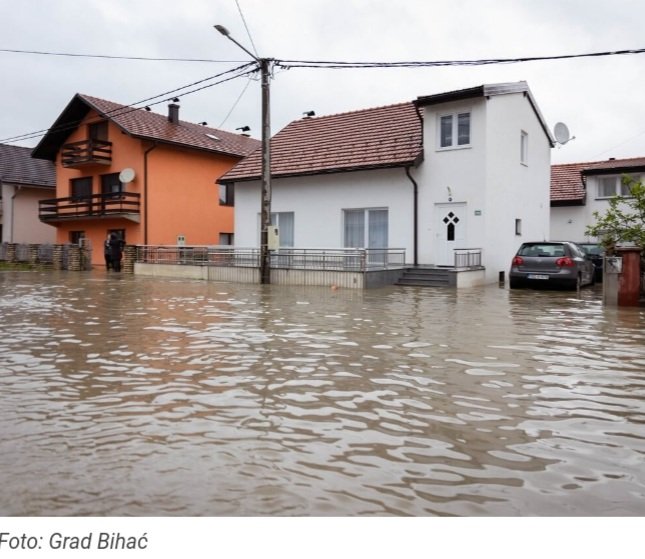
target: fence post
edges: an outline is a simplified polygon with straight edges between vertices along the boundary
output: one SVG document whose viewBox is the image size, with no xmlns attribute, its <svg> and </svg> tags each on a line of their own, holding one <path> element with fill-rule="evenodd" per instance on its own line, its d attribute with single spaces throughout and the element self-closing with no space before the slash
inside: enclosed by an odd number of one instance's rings
<svg viewBox="0 0 645 559">
<path fill-rule="evenodd" d="M 64 249 L 62 244 L 54 244 L 52 250 L 52 270 L 63 270 L 63 253 Z"/>
<path fill-rule="evenodd" d="M 134 245 L 126 245 L 124 248 L 123 256 L 123 260 L 122 273 L 134 274 L 134 265 L 136 257 L 136 253 L 137 247 Z"/>
<path fill-rule="evenodd" d="M 32 265 L 36 265 L 39 261 L 39 245 L 37 244 L 30 244 L 28 245 L 29 249 L 29 264 Z"/>
<path fill-rule="evenodd" d="M 77 245 L 73 244 L 69 246 L 68 259 L 68 265 L 67 269 L 70 271 L 81 271 L 81 248 Z"/>
<path fill-rule="evenodd" d="M 7 248 L 7 262 L 11 263 L 15 263 L 17 260 L 16 261 L 17 255 L 17 245 L 14 243 L 8 243 Z"/>
</svg>

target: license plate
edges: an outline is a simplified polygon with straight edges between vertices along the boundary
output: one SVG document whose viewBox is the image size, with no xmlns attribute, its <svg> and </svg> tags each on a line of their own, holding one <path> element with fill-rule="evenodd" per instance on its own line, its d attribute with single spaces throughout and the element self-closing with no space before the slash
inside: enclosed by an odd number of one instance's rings
<svg viewBox="0 0 645 559">
<path fill-rule="evenodd" d="M 528 279 L 539 280 L 548 280 L 550 276 L 546 275 L 534 274 L 529 274 L 528 277 Z"/>
</svg>

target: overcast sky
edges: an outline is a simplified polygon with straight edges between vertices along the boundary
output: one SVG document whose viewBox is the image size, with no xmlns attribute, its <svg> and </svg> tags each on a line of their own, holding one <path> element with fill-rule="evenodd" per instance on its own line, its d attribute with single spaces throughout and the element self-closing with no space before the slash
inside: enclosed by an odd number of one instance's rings
<svg viewBox="0 0 645 559">
<path fill-rule="evenodd" d="M 547 56 L 645 48 L 645 2 L 637 0 L 236 0 L 31 0 L 0 0 L 0 49 L 140 57 L 208 59 L 222 62 L 141 61 L 53 56 L 0 52 L 0 142 L 34 146 L 39 139 L 8 142 L 8 138 L 50 127 L 77 91 L 124 104 L 134 103 L 217 74 L 249 60 L 243 51 L 213 29 L 214 23 L 226 26 L 234 38 L 262 57 L 288 60 L 397 61 L 458 60 Z M 576 139 L 551 151 L 553 163 L 645 156 L 645 54 L 471 67 L 447 67 L 404 69 L 279 69 L 271 83 L 272 134 L 309 110 L 324 115 L 412 100 L 421 96 L 490 83 L 527 81 L 550 128 L 563 121 Z M 247 124 L 253 136 L 260 138 L 260 83 L 243 77 L 181 97 L 181 118 L 232 131 Z M 152 109 L 165 114 L 165 102 Z"/>
</svg>

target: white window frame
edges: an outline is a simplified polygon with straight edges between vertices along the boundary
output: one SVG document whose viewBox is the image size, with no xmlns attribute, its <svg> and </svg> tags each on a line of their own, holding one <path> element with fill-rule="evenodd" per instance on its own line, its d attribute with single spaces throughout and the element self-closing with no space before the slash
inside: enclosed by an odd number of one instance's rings
<svg viewBox="0 0 645 559">
<path fill-rule="evenodd" d="M 389 231 L 390 227 L 389 214 L 389 207 L 371 207 L 369 208 L 343 208 L 342 213 L 343 217 L 342 221 L 343 227 L 342 241 L 345 248 L 389 248 Z M 346 233 L 346 220 L 347 212 L 363 212 L 363 220 L 362 243 L 358 243 L 364 246 L 357 246 L 349 245 Z M 372 212 L 385 212 L 386 217 L 384 234 L 385 240 L 385 246 L 370 247 L 370 245 L 374 240 L 371 236 L 370 231 Z"/>
<path fill-rule="evenodd" d="M 469 109 L 458 110 L 450 112 L 439 113 L 437 116 L 437 150 L 442 151 L 460 149 L 466 149 L 472 147 L 472 110 L 468 108 Z M 459 144 L 459 116 L 467 114 L 469 118 L 468 129 L 468 143 L 463 144 Z M 451 117 L 451 144 L 447 145 L 442 145 L 442 120 L 447 117 Z"/>
<path fill-rule="evenodd" d="M 607 200 L 617 195 L 617 194 L 624 197 L 632 197 L 626 185 L 623 184 L 623 179 L 624 175 L 601 175 L 596 177 L 596 199 Z M 604 180 L 613 180 L 614 184 L 613 193 L 607 194 L 601 192 L 601 187 Z M 638 182 L 643 178 L 639 173 L 638 175 L 630 175 L 631 178 Z"/>
<path fill-rule="evenodd" d="M 529 151 L 528 147 L 529 141 L 529 136 L 527 132 L 522 129 L 520 139 L 520 161 L 522 165 L 528 166 L 528 159 Z"/>
</svg>

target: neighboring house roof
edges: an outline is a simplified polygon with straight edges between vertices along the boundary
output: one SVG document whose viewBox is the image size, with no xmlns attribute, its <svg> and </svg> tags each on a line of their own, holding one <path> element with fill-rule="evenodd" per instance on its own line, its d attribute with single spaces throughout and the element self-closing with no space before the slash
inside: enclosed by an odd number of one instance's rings
<svg viewBox="0 0 645 559">
<path fill-rule="evenodd" d="M 271 176 L 277 178 L 395 167 L 405 167 L 418 164 L 423 155 L 422 132 L 422 121 L 412 101 L 398 104 L 343 113 L 328 116 L 304 118 L 289 124 L 271 139 Z M 258 150 L 240 162 L 217 181 L 224 183 L 261 179 L 262 153 Z"/>
<path fill-rule="evenodd" d="M 259 141 L 250 137 L 183 121 L 172 123 L 166 116 L 142 109 L 138 109 L 83 94 L 76 94 L 34 150 L 34 157 L 54 161 L 58 152 L 69 136 L 79 125 L 92 108 L 104 118 L 113 122 L 126 133 L 137 138 L 237 157 L 243 157 L 251 153 L 261 145 Z"/>
<path fill-rule="evenodd" d="M 458 90 L 431 95 L 418 97 L 414 103 L 418 106 L 428 106 L 469 99 L 483 97 L 487 98 L 490 97 L 508 94 L 521 93 L 526 96 L 542 128 L 550 143 L 551 147 L 555 147 L 555 141 L 537 104 L 532 94 L 526 81 L 492 84 L 487 84 L 465 89 Z"/>
<path fill-rule="evenodd" d="M 586 176 L 619 174 L 645 170 L 645 157 L 640 158 L 618 159 L 612 159 L 601 161 L 552 165 L 551 170 L 551 206 L 574 205 L 584 205 L 586 197 Z"/>
<path fill-rule="evenodd" d="M 54 165 L 48 161 L 44 161 L 32 158 L 32 148 L 4 144 L 0 144 L 0 182 L 11 183 L 19 185 L 52 188 L 56 187 L 55 169 Z"/>
</svg>

